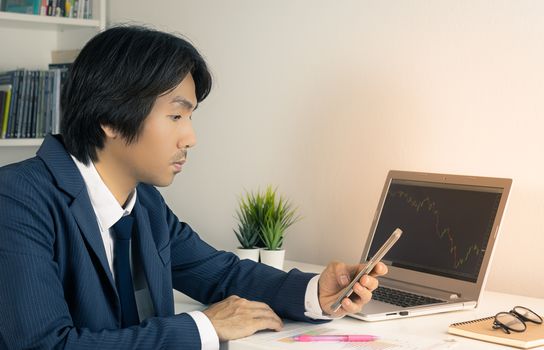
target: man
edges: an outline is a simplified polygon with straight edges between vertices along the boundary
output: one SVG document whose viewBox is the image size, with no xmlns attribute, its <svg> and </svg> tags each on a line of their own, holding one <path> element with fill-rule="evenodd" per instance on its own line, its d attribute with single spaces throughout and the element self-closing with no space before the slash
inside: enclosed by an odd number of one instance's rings
<svg viewBox="0 0 544 350">
<path fill-rule="evenodd" d="M 280 330 L 282 326 L 281 318 L 312 322 L 361 310 L 378 284 L 375 277 L 387 272 L 385 265 L 378 263 L 371 276 L 365 276 L 355 286 L 355 297 L 345 299 L 337 313 L 329 308 L 349 279 L 363 266 L 331 262 L 319 277 L 294 270 L 287 273 L 216 250 L 203 242 L 193 230 L 174 215 L 154 186 L 168 186 L 187 160 L 187 152 L 196 142 L 191 123 L 192 113 L 211 90 L 211 77 L 203 59 L 191 43 L 172 35 L 139 27 L 116 27 L 100 33 L 85 46 L 71 68 L 61 99 L 62 110 L 61 135 L 47 136 L 35 157 L 0 169 L 0 340 L 0 348 L 185 349 L 218 348 L 218 342 L 247 336 L 264 329 Z M 172 287 L 210 306 L 203 311 L 174 315 Z"/>
</svg>

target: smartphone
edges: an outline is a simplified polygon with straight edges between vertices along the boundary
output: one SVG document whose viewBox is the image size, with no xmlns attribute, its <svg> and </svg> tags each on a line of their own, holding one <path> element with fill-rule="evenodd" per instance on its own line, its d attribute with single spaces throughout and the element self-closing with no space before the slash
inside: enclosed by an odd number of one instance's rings
<svg viewBox="0 0 544 350">
<path fill-rule="evenodd" d="M 335 313 L 340 307 L 343 299 L 350 296 L 353 292 L 353 287 L 357 281 L 359 281 L 362 276 L 371 272 L 374 267 L 385 255 L 399 239 L 403 232 L 400 228 L 396 228 L 387 240 L 367 263 L 365 267 L 361 270 L 344 290 L 337 300 L 331 305 L 331 308 Z"/>
</svg>

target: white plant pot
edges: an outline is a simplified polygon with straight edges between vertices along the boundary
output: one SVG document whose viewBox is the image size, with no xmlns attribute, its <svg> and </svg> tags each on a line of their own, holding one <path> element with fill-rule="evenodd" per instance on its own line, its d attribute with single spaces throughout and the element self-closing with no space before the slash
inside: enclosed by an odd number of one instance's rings
<svg viewBox="0 0 544 350">
<path fill-rule="evenodd" d="M 248 259 L 257 262 L 259 261 L 259 248 L 247 248 L 249 249 L 243 248 L 237 248 L 236 250 L 236 254 L 241 260 L 244 259 Z"/>
<path fill-rule="evenodd" d="M 261 263 L 263 263 L 278 269 L 281 270 L 283 269 L 284 260 L 285 256 L 285 251 L 284 249 L 278 250 L 273 250 L 261 249 L 260 254 Z"/>
</svg>

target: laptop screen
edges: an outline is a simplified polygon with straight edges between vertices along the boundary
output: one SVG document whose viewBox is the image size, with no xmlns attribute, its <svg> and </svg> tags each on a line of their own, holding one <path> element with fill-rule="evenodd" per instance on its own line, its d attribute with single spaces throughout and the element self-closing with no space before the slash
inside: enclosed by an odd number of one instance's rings
<svg viewBox="0 0 544 350">
<path fill-rule="evenodd" d="M 397 227 L 401 228 L 404 232 L 403 236 L 387 254 L 382 261 L 393 266 L 476 283 L 485 254 L 502 194 L 502 188 L 447 184 L 407 180 L 392 179 L 387 192 L 369 251 L 368 257 L 373 255 Z"/>
</svg>

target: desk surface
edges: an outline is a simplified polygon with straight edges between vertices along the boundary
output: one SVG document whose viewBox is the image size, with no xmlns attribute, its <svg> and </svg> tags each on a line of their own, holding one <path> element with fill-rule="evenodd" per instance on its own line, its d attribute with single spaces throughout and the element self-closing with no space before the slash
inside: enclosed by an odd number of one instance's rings
<svg viewBox="0 0 544 350">
<path fill-rule="evenodd" d="M 356 327 L 365 333 L 378 335 L 383 339 L 400 334 L 434 340 L 438 343 L 449 340 L 443 344 L 457 344 L 451 348 L 455 350 L 512 349 L 512 348 L 447 334 L 447 329 L 450 324 L 494 315 L 500 311 L 507 311 L 516 305 L 522 305 L 530 308 L 539 313 L 544 313 L 544 299 L 521 296 L 495 292 L 485 291 L 476 309 L 444 313 L 440 314 L 383 321 L 379 322 L 365 322 L 348 317 L 332 321 L 331 326 L 338 328 L 344 327 L 351 328 Z M 261 344 L 255 341 L 256 337 L 250 337 L 229 342 L 228 347 L 223 344 L 222 348 L 232 350 L 269 349 L 278 347 L 272 347 Z M 322 266 L 286 261 L 285 271 L 295 267 L 308 272 L 321 272 Z M 176 304 L 176 312 L 184 312 L 203 308 L 202 305 L 186 300 L 177 300 L 182 302 Z M 436 349 L 445 349 L 448 347 L 436 347 Z M 296 345 L 287 347 L 296 349 Z M 542 350 L 544 347 L 534 348 Z"/>
</svg>

